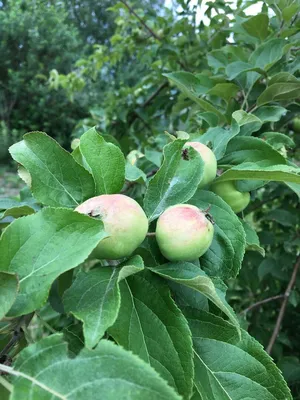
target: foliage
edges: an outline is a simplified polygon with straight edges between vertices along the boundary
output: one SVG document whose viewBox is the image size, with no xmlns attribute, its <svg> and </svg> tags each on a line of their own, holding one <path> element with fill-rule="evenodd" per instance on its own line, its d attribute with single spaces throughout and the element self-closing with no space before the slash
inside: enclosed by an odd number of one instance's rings
<svg viewBox="0 0 300 400">
<path fill-rule="evenodd" d="M 154 14 L 123 0 L 109 8 L 115 17 L 115 32 L 109 41 L 96 45 L 93 53 L 79 59 L 70 74 L 58 69 L 51 72 L 51 89 L 63 90 L 76 107 L 80 94 L 84 97 L 91 91 L 91 118 L 80 121 L 72 134 L 81 138 L 78 147 L 70 154 L 44 132 L 31 132 L 9 149 L 12 157 L 19 165 L 19 173 L 30 188 L 21 192 L 19 200 L 4 200 L 0 206 L 1 289 L 6 295 L 1 305 L 0 340 L 4 350 L 1 354 L 0 370 L 9 374 L 0 379 L 0 384 L 12 391 L 10 398 L 19 398 L 21 393 L 36 398 L 93 398 L 100 389 L 104 399 L 121 396 L 131 398 L 236 399 L 293 399 L 284 378 L 292 388 L 294 399 L 299 395 L 299 312 L 299 214 L 300 176 L 298 146 L 300 133 L 293 130 L 292 120 L 299 114 L 299 3 L 287 0 L 278 2 L 265 1 L 258 15 L 246 16 L 247 5 L 239 1 L 235 10 L 227 1 L 209 2 L 206 14 L 210 25 L 197 21 L 197 6 L 192 8 L 189 1 L 178 1 L 179 9 L 163 9 Z M 131 257 L 117 261 L 93 259 L 92 250 L 107 236 L 100 218 L 81 215 L 73 211 L 80 203 L 96 195 L 122 193 L 137 200 L 149 218 L 149 234 Z M 160 252 L 154 234 L 157 218 L 170 206 L 182 203 L 192 204 L 205 211 L 214 222 L 214 237 L 210 249 L 199 259 L 188 262 L 168 262 Z M 187 141 L 198 141 L 210 147 L 218 160 L 218 172 L 214 182 L 233 182 L 238 191 L 251 193 L 251 201 L 243 213 L 235 214 L 229 205 L 208 186 L 199 190 L 204 168 L 204 161 L 193 148 L 183 149 Z M 282 329 L 274 328 L 280 303 L 284 308 Z M 107 86 L 98 103 L 93 103 L 98 89 L 105 82 Z M 264 349 L 273 355 L 284 376 Z"/>
</svg>

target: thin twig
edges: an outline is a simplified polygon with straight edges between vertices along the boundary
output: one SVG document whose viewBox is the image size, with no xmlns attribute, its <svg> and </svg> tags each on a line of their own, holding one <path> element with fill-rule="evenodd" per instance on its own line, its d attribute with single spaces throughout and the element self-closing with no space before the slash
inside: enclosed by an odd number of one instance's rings
<svg viewBox="0 0 300 400">
<path fill-rule="evenodd" d="M 0 352 L 0 358 L 4 357 L 2 356 L 7 356 L 11 350 L 19 340 L 23 337 L 25 331 L 21 328 L 28 326 L 34 314 L 35 313 L 31 313 L 26 315 L 25 315 L 18 318 L 16 325 L 14 326 L 13 335 L 7 344 Z"/>
<path fill-rule="evenodd" d="M 162 83 L 152 95 L 151 94 L 147 100 L 143 103 L 142 108 L 144 108 L 148 106 L 152 101 L 164 88 L 168 86 L 168 82 L 166 81 Z"/>
<path fill-rule="evenodd" d="M 270 302 L 274 300 L 281 299 L 285 297 L 285 295 L 283 294 L 279 295 L 273 296 L 269 298 L 267 298 L 265 299 L 257 302 L 251 305 L 247 308 L 240 312 L 242 313 L 239 314 L 245 314 L 254 308 L 258 307 L 263 304 Z"/>
<path fill-rule="evenodd" d="M 300 256 L 298 256 L 298 258 L 295 264 L 292 275 L 286 290 L 284 294 L 284 298 L 282 302 L 281 306 L 277 319 L 273 332 L 266 350 L 268 354 L 270 354 L 272 350 L 274 344 L 276 340 L 280 330 L 282 321 L 285 313 L 286 308 L 291 291 L 295 283 L 297 275 L 300 265 Z"/>
<path fill-rule="evenodd" d="M 51 333 L 55 333 L 54 334 L 58 332 L 59 331 L 57 331 L 46 322 L 36 311 L 36 315 L 39 319 L 44 327 L 48 329 Z"/>
<path fill-rule="evenodd" d="M 152 175 L 156 175 L 155 174 L 158 170 L 159 169 L 155 169 L 153 170 L 152 170 L 146 174 L 147 179 L 148 178 L 154 176 Z"/>
<path fill-rule="evenodd" d="M 123 3 L 126 6 L 130 13 L 132 13 L 139 21 L 144 27 L 151 35 L 153 37 L 158 40 L 161 40 L 161 38 L 145 23 L 142 18 L 138 16 L 138 15 L 128 4 L 125 0 L 120 0 L 122 4 Z"/>
</svg>

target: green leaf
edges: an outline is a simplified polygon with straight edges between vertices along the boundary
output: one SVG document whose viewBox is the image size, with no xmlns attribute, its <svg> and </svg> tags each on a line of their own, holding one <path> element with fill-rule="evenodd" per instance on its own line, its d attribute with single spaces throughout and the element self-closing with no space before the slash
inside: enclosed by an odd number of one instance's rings
<svg viewBox="0 0 300 400">
<path fill-rule="evenodd" d="M 149 272 L 145 274 L 139 274 L 130 277 L 120 283 L 121 297 L 121 306 L 116 323 L 109 330 L 109 334 L 121 345 L 134 353 L 147 362 L 172 386 L 186 399 L 191 395 L 193 380 L 192 346 L 189 330 L 186 321 L 181 312 L 176 306 L 171 297 L 167 285 L 155 275 Z"/>
<path fill-rule="evenodd" d="M 201 93 L 203 95 L 202 84 L 198 78 L 191 73 L 187 72 L 173 72 L 175 73 L 163 74 L 165 76 L 173 83 L 189 98 L 198 104 L 204 111 L 211 112 L 217 115 L 220 121 L 224 121 L 225 119 L 223 114 L 218 110 L 210 103 L 198 97 Z"/>
<path fill-rule="evenodd" d="M 284 39 L 274 38 L 260 45 L 251 55 L 249 61 L 252 64 L 256 67 L 260 68 L 266 71 L 268 71 L 276 62 L 280 60 L 284 53 L 284 48 L 287 43 Z"/>
<path fill-rule="evenodd" d="M 138 182 L 142 183 L 146 181 L 146 174 L 140 169 L 134 165 L 133 165 L 128 162 L 127 162 L 125 166 L 125 179 L 130 182 Z"/>
<path fill-rule="evenodd" d="M 227 147 L 226 153 L 224 157 L 220 160 L 220 165 L 238 165 L 248 161 L 255 162 L 259 162 L 264 161 L 265 165 L 269 165 L 280 164 L 285 165 L 286 161 L 284 157 L 271 146 L 267 143 L 261 139 L 253 137 L 234 137 L 230 142 Z"/>
<path fill-rule="evenodd" d="M 282 16 L 285 22 L 289 22 L 300 10 L 300 5 L 298 0 L 294 1 L 292 1 L 291 4 L 290 4 L 283 8 L 282 12 Z"/>
<path fill-rule="evenodd" d="M 184 93 L 189 96 L 190 95 L 197 98 L 201 95 L 207 93 L 213 86 L 209 78 L 205 79 L 200 79 L 190 72 L 180 71 L 176 72 L 167 74 L 162 74 L 165 76 L 180 89 Z"/>
<path fill-rule="evenodd" d="M 115 321 L 118 315 L 120 304 L 120 298 L 119 281 L 125 277 L 141 271 L 143 268 L 143 259 L 139 256 L 135 256 L 118 267 L 97 267 L 87 272 L 82 270 L 77 274 L 76 279 L 70 288 L 64 293 L 63 302 L 66 312 L 70 312 L 78 319 L 82 321 L 86 347 L 93 348 L 103 336 L 106 331 Z"/>
<path fill-rule="evenodd" d="M 60 206 L 74 208 L 88 198 L 93 197 L 95 193 L 95 186 L 92 176 L 74 160 L 72 156 L 66 151 L 52 138 L 41 132 L 33 132 L 24 135 L 24 140 L 15 144 L 10 147 L 10 152 L 13 158 L 27 169 L 32 178 L 32 185 L 31 187 L 34 197 L 43 204 L 56 207 Z"/>
<path fill-rule="evenodd" d="M 270 166 L 268 162 L 263 161 L 259 162 L 245 162 L 236 166 L 224 172 L 216 181 L 240 180 L 245 179 L 250 180 L 254 180 L 275 181 L 287 183 L 300 184 L 300 169 L 292 166 L 282 165 L 272 165 Z"/>
<path fill-rule="evenodd" d="M 11 316 L 17 316 L 32 312 L 43 305 L 46 301 L 51 284 L 62 273 L 75 267 L 85 260 L 101 239 L 107 236 L 103 229 L 103 222 L 67 209 L 46 208 L 36 214 L 18 219 L 5 229 L 0 240 L 0 251 L 1 257 L 0 270 L 17 274 L 20 282 L 20 289 L 16 300 L 10 312 Z"/>
<path fill-rule="evenodd" d="M 264 140 L 276 150 L 280 150 L 283 146 L 286 146 L 291 148 L 295 147 L 295 144 L 292 138 L 282 133 L 276 132 L 265 132 L 261 134 L 261 138 Z"/>
<path fill-rule="evenodd" d="M 164 147 L 164 159 L 161 167 L 154 177 L 149 181 L 149 185 L 144 198 L 144 208 L 146 213 L 151 221 L 157 218 L 167 207 L 188 201 L 194 194 L 202 178 L 203 170 L 203 162 L 198 152 L 191 148 L 188 151 L 188 160 L 182 159 L 182 149 L 185 143 L 183 140 L 176 140 Z"/>
<path fill-rule="evenodd" d="M 238 110 L 233 113 L 232 116 L 240 127 L 240 130 L 239 135 L 242 136 L 248 136 L 257 131 L 261 128 L 262 124 L 262 122 L 259 118 L 254 115 L 249 113 L 249 114 L 242 110 Z"/>
<path fill-rule="evenodd" d="M 234 79 L 241 74 L 246 72 L 250 72 L 253 71 L 264 76 L 266 76 L 266 72 L 262 69 L 255 66 L 249 63 L 241 61 L 235 61 L 235 62 L 228 64 L 226 68 L 226 76 L 227 74 L 229 80 L 233 80 Z"/>
<path fill-rule="evenodd" d="M 290 101 L 300 96 L 300 81 L 296 82 L 291 82 L 275 83 L 267 87 L 262 94 L 258 97 L 257 101 L 257 105 L 259 106 L 275 101 L 286 101 L 284 100 Z"/>
<path fill-rule="evenodd" d="M 161 166 L 162 160 L 162 155 L 160 151 L 154 150 L 150 147 L 146 147 L 145 150 L 145 155 L 146 159 L 153 163 L 153 164 L 159 168 Z"/>
<path fill-rule="evenodd" d="M 208 125 L 212 127 L 216 127 L 218 124 L 218 120 L 219 122 L 217 115 L 211 112 L 202 112 L 204 113 L 199 113 L 198 112 L 197 117 L 207 122 Z"/>
<path fill-rule="evenodd" d="M 19 287 L 19 283 L 16 275 L 8 273 L 0 272 L 0 320 L 3 318 L 10 309 L 14 302 L 16 298 Z"/>
<path fill-rule="evenodd" d="M 242 329 L 242 338 L 240 339 L 233 325 L 212 314 L 202 311 L 187 309 L 185 313 L 192 331 L 195 356 L 195 384 L 202 400 L 218 399 L 222 400 L 253 399 L 276 400 L 292 400 L 290 392 L 279 370 L 260 344 Z"/>
<path fill-rule="evenodd" d="M 244 22 L 241 24 L 244 29 L 252 36 L 259 38 L 261 40 L 265 39 L 268 35 L 268 31 L 269 21 L 268 15 L 262 13 L 257 15 L 256 15 L 249 18 Z"/>
<path fill-rule="evenodd" d="M 288 110 L 284 108 L 279 106 L 265 106 L 259 108 L 252 113 L 264 123 L 267 122 L 276 122 L 280 120 L 282 116 L 286 114 Z"/>
<path fill-rule="evenodd" d="M 107 143 L 96 130 L 95 128 L 91 128 L 81 136 L 79 148 L 82 155 L 94 179 L 96 187 L 96 195 L 119 193 L 124 184 L 125 178 L 125 161 L 123 153 L 118 147 L 111 143 Z"/>
<path fill-rule="evenodd" d="M 13 379 L 14 385 L 10 400 L 18 400 L 26 398 L 33 400 L 50 399 L 80 399 L 93 400 L 101 393 L 101 400 L 114 400 L 124 398 L 135 400 L 143 399 L 148 400 L 156 399 L 163 400 L 179 400 L 180 398 L 154 370 L 148 365 L 137 357 L 107 340 L 102 340 L 95 350 L 83 349 L 77 357 L 72 359 L 67 356 L 67 343 L 63 342 L 61 334 L 55 334 L 43 339 L 23 350 L 18 357 L 13 369 L 8 370 L 18 377 Z"/>
<path fill-rule="evenodd" d="M 250 250 L 259 252 L 264 258 L 265 254 L 265 251 L 260 245 L 258 236 L 256 232 L 249 223 L 241 219 L 242 220 L 240 220 L 243 226 L 246 236 L 246 250 Z"/>
<path fill-rule="evenodd" d="M 17 218 L 35 213 L 35 211 L 33 208 L 26 205 L 21 206 L 17 207 L 13 207 L 6 210 L 2 213 L 0 213 L 0 219 L 10 216 L 14 218 Z"/>
<path fill-rule="evenodd" d="M 293 75 L 287 72 L 280 72 L 272 77 L 269 82 L 269 85 L 267 86 L 270 86 L 276 83 L 280 83 L 287 82 L 291 83 L 292 82 L 299 83 L 299 80 Z"/>
<path fill-rule="evenodd" d="M 209 249 L 201 258 L 201 264 L 204 270 L 211 276 L 215 276 L 225 280 L 236 276 L 241 266 L 245 250 L 245 234 L 242 226 L 238 218 L 229 205 L 218 196 L 209 191 L 198 190 L 188 203 L 194 205 L 203 210 L 210 208 L 209 212 L 212 216 L 214 220 L 214 236 L 213 241 Z"/>
<path fill-rule="evenodd" d="M 207 92 L 207 95 L 211 95 L 219 97 L 223 99 L 228 103 L 229 100 L 233 97 L 235 97 L 236 93 L 240 90 L 238 86 L 232 83 L 218 83 L 211 89 Z"/>
<path fill-rule="evenodd" d="M 223 312 L 224 312 L 236 327 L 239 332 L 239 323 L 232 308 L 229 306 L 224 297 L 222 291 L 216 288 L 212 280 L 200 268 L 189 262 L 177 262 L 175 263 L 170 263 L 158 266 L 154 268 L 150 268 L 153 272 L 164 278 L 188 287 L 199 292 L 205 296 Z"/>
</svg>

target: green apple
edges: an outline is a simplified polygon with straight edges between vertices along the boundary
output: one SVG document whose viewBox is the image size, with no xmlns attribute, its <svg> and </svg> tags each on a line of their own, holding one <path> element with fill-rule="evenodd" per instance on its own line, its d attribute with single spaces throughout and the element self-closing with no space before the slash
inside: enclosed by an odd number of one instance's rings
<svg viewBox="0 0 300 400">
<path fill-rule="evenodd" d="M 235 213 L 239 213 L 247 207 L 250 201 L 250 192 L 241 192 L 237 190 L 233 181 L 226 181 L 224 182 L 216 183 L 211 186 L 211 190 L 222 198 L 232 209 Z"/>
<path fill-rule="evenodd" d="M 92 257 L 100 259 L 109 259 L 114 260 L 130 256 L 135 249 L 142 243 L 146 236 L 148 229 L 148 220 L 143 210 L 137 202 L 129 197 L 121 194 L 110 194 L 97 196 L 89 199 L 77 207 L 74 211 L 94 217 L 98 217 L 103 221 L 105 231 L 109 236 L 101 241 L 93 251 Z"/>
<path fill-rule="evenodd" d="M 197 259 L 205 253 L 211 245 L 214 233 L 214 228 L 211 222 L 206 217 L 204 213 L 198 208 L 192 205 L 184 204 L 180 204 L 170 207 L 158 218 L 156 229 L 156 239 L 161 252 L 164 256 L 166 258 L 171 261 L 191 261 Z"/>
<path fill-rule="evenodd" d="M 199 188 L 201 188 L 212 182 L 215 179 L 217 171 L 217 161 L 215 156 L 211 149 L 205 145 L 199 142 L 187 142 L 185 146 L 192 146 L 200 155 L 204 163 L 204 170 L 202 179 L 199 185 Z"/>
<path fill-rule="evenodd" d="M 298 133 L 300 133 L 300 117 L 296 117 L 295 119 L 294 117 L 293 124 L 293 130 Z"/>
</svg>

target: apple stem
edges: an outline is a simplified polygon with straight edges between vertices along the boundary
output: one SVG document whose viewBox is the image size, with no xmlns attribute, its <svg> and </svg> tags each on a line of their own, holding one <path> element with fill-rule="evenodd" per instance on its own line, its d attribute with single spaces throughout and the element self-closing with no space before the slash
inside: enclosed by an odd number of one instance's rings
<svg viewBox="0 0 300 400">
<path fill-rule="evenodd" d="M 152 237 L 150 236 L 154 236 L 157 234 L 154 232 L 149 232 L 148 231 L 147 236 Z"/>
</svg>

